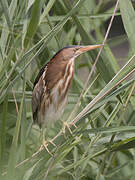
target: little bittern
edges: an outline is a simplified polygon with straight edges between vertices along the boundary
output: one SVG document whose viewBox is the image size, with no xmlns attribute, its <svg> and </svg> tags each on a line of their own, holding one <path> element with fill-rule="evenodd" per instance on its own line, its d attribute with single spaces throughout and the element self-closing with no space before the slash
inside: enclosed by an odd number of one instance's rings
<svg viewBox="0 0 135 180">
<path fill-rule="evenodd" d="M 71 46 L 65 47 L 55 54 L 51 60 L 41 69 L 34 83 L 34 87 L 32 95 L 32 106 L 33 118 L 38 124 L 42 126 L 43 130 L 48 124 L 48 123 L 56 120 L 59 119 L 63 112 L 67 101 L 67 97 L 70 86 L 73 78 L 74 70 L 74 61 L 76 57 L 83 53 L 93 49 L 99 48 L 103 45 L 92 45 L 86 46 L 74 45 L 76 46 Z M 45 141 L 44 132 L 43 134 L 43 143 L 45 146 L 44 139 Z"/>
</svg>

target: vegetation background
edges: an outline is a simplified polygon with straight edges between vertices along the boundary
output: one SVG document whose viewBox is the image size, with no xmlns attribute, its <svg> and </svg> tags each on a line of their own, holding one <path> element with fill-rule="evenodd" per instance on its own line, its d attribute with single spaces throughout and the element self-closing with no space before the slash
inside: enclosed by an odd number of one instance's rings
<svg viewBox="0 0 135 180">
<path fill-rule="evenodd" d="M 127 0 L 54 0 L 1 0 L 0 3 L 0 179 L 3 180 L 67 180 L 71 179 L 78 180 L 135 180 L 135 93 L 134 95 L 135 81 L 134 75 L 135 69 L 135 18 L 134 1 Z M 31 98 L 34 80 L 40 68 L 61 48 L 68 45 L 83 44 L 83 45 L 104 43 L 104 47 L 100 50 L 95 50 L 78 57 L 76 61 L 74 78 L 69 96 L 69 102 L 62 118 L 63 120 L 76 123 L 77 128 L 71 127 L 72 135 L 67 128 L 64 135 L 61 121 L 57 122 L 48 129 L 47 139 L 53 139 L 57 147 L 53 147 L 50 143 L 48 147 L 53 156 L 52 156 L 45 150 L 38 152 L 40 144 L 39 138 L 41 129 L 36 125 L 33 125 L 31 109 Z M 115 28 L 118 33 L 111 36 L 111 29 Z M 122 31 L 126 33 L 119 33 L 121 26 L 120 22 L 122 22 Z M 118 17 L 121 21 L 116 24 Z"/>
</svg>

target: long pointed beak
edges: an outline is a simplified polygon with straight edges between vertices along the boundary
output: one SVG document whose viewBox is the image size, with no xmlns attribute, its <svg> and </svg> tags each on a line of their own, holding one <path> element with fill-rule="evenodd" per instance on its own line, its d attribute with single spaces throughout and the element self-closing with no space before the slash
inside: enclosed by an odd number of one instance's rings
<svg viewBox="0 0 135 180">
<path fill-rule="evenodd" d="M 86 52 L 90 50 L 97 49 L 95 48 L 100 48 L 104 45 L 102 44 L 98 44 L 100 45 L 92 45 L 84 46 L 80 47 L 79 51 L 82 53 Z"/>
</svg>

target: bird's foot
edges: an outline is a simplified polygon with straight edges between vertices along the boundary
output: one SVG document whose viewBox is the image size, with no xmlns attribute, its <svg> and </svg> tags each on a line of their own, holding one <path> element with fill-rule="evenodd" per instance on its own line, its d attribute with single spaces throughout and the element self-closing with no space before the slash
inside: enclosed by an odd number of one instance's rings
<svg viewBox="0 0 135 180">
<path fill-rule="evenodd" d="M 39 151 L 43 151 L 41 150 L 46 149 L 47 152 L 52 156 L 53 156 L 51 152 L 49 151 L 48 146 L 48 142 L 44 140 L 43 139 L 42 144 L 39 149 Z"/>
<path fill-rule="evenodd" d="M 54 144 L 53 140 L 48 140 L 48 143 L 52 144 L 54 147 L 57 147 L 55 143 Z"/>
<path fill-rule="evenodd" d="M 47 140 L 43 139 L 42 144 L 39 149 L 39 151 L 43 151 L 41 150 L 46 149 L 47 152 L 52 156 L 54 155 L 49 151 L 48 146 L 49 143 L 53 145 L 55 147 L 57 146 L 52 142 L 54 141 L 48 140 L 50 141 L 45 141 Z"/>
<path fill-rule="evenodd" d="M 66 127 L 72 136 L 72 134 L 73 134 L 71 130 L 71 126 L 74 126 L 76 128 L 78 127 L 74 124 L 76 123 L 70 122 L 63 122 L 63 126 L 62 131 L 64 135 L 65 133 Z"/>
</svg>

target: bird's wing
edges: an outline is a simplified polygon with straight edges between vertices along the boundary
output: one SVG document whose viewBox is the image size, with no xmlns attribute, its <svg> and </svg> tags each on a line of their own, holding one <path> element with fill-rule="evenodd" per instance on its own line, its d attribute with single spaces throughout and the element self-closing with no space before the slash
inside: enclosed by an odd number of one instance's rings
<svg viewBox="0 0 135 180">
<path fill-rule="evenodd" d="M 47 65 L 45 65 L 40 71 L 37 76 L 35 80 L 34 85 L 32 96 L 32 106 L 33 120 L 36 121 L 37 121 L 37 113 L 39 105 L 40 105 L 43 94 L 45 91 L 45 83 L 44 78 L 46 73 L 47 67 Z"/>
</svg>

